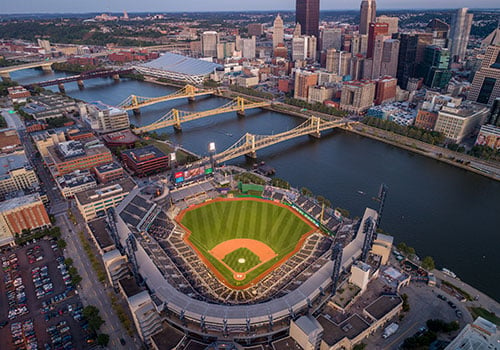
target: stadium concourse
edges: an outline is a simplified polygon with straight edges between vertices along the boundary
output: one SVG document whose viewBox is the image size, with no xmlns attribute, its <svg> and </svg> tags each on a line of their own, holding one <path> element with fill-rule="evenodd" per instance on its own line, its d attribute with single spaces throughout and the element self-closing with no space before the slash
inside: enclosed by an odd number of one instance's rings
<svg viewBox="0 0 500 350">
<path fill-rule="evenodd" d="M 286 335 L 291 321 L 304 314 L 318 312 L 330 299 L 335 261 L 332 257 L 332 247 L 339 243 L 344 246 L 341 261 L 342 272 L 346 270 L 361 254 L 365 237 L 366 222 L 377 219 L 377 212 L 368 208 L 362 220 L 336 217 L 332 211 L 323 211 L 321 206 L 312 198 L 303 196 L 296 191 L 267 186 L 263 187 L 262 198 L 292 207 L 306 218 L 316 230 L 306 238 L 298 251 L 259 281 L 242 290 L 232 289 L 219 280 L 184 239 L 186 232 L 174 219 L 185 208 L 225 195 L 228 189 L 223 189 L 212 177 L 169 191 L 165 185 L 163 193 L 156 197 L 156 191 L 147 191 L 143 188 L 135 188 L 107 218 L 111 237 L 115 240 L 117 248 L 128 257 L 135 277 L 144 284 L 149 294 L 150 310 L 155 309 L 162 320 L 192 337 L 207 343 L 222 339 L 247 344 L 267 343 Z M 144 339 L 150 339 L 153 334 L 150 330 L 151 314 L 141 314 L 137 310 L 133 315 Z"/>
</svg>

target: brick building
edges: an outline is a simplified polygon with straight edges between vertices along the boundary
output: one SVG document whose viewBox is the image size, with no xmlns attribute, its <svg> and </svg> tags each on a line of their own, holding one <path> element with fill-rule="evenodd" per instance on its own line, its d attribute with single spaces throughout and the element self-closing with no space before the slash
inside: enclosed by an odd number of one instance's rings
<svg viewBox="0 0 500 350">
<path fill-rule="evenodd" d="M 121 153 L 124 164 L 133 172 L 138 176 L 147 176 L 151 174 L 167 170 L 169 163 L 169 157 L 153 145 L 152 145 L 141 148 L 126 150 Z"/>
</svg>

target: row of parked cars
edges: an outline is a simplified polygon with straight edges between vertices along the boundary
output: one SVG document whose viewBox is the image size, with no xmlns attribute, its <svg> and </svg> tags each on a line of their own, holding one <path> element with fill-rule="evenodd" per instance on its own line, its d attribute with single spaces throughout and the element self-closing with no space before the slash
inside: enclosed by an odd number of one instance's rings
<svg viewBox="0 0 500 350">
<path fill-rule="evenodd" d="M 11 324 L 11 331 L 13 343 L 17 348 L 31 350 L 37 350 L 38 346 L 34 328 L 33 320 L 29 319 L 22 322 L 15 322 Z"/>
<path fill-rule="evenodd" d="M 4 281 L 9 308 L 8 315 L 8 320 L 14 320 L 15 318 L 29 313 L 26 303 L 26 297 L 25 288 L 19 269 L 18 258 L 16 254 L 12 252 L 8 257 L 4 256 L 2 258 L 2 268 L 4 272 Z"/>
<path fill-rule="evenodd" d="M 48 271 L 48 267 L 47 265 L 40 267 L 36 267 L 32 269 L 32 280 L 35 287 L 35 291 L 37 299 L 40 299 L 44 297 L 53 293 L 54 287 Z"/>
<path fill-rule="evenodd" d="M 50 343 L 44 343 L 44 350 L 70 350 L 74 349 L 72 337 L 70 333 L 70 328 L 65 320 L 60 322 L 53 326 L 47 327 L 47 332 L 50 337 Z"/>
<path fill-rule="evenodd" d="M 42 260 L 43 260 L 44 256 L 43 255 L 43 251 L 39 245 L 37 245 L 32 248 L 29 248 L 26 252 L 29 264 L 33 264 Z"/>
</svg>

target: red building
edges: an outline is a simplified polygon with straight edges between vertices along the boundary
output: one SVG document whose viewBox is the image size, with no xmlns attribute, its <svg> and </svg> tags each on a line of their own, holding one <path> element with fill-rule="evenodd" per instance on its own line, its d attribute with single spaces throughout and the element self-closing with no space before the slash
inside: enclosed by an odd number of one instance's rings
<svg viewBox="0 0 500 350">
<path fill-rule="evenodd" d="M 438 117 L 438 113 L 424 110 L 419 110 L 415 120 L 415 126 L 421 128 L 429 130 L 433 130 L 435 126 Z"/>
<path fill-rule="evenodd" d="M 113 162 L 113 163 L 101 165 L 94 168 L 93 171 L 98 181 L 102 184 L 112 182 L 122 178 L 124 174 L 123 168 L 118 164 Z"/>
<path fill-rule="evenodd" d="M 45 208 L 38 194 L 26 195 L 28 196 L 18 197 L 5 201 L 0 204 L 0 214 L 3 218 L 0 226 L 6 225 L 6 227 L 1 227 L 2 231 L 9 231 L 13 234 L 17 233 L 21 233 L 25 230 L 31 230 L 39 228 L 50 227 L 51 223 Z"/>
<path fill-rule="evenodd" d="M 376 81 L 375 104 L 375 105 L 379 105 L 383 103 L 389 102 L 393 102 L 395 100 L 397 88 L 397 79 L 390 77 L 385 77 Z"/>
<path fill-rule="evenodd" d="M 104 135 L 102 137 L 106 145 L 111 148 L 123 147 L 130 148 L 134 147 L 136 142 L 140 139 L 129 130 L 129 129 L 117 132 Z"/>
<path fill-rule="evenodd" d="M 138 176 L 143 177 L 155 173 L 167 170 L 169 166 L 169 156 L 165 154 L 153 145 L 151 145 L 142 148 L 126 150 L 121 153 L 124 164 Z"/>
<path fill-rule="evenodd" d="M 367 53 L 367 58 L 369 58 L 373 57 L 374 50 L 376 37 L 380 35 L 388 35 L 389 31 L 389 24 L 387 23 L 380 23 L 376 22 L 378 23 L 370 23 L 369 26 L 368 40 Z"/>
</svg>

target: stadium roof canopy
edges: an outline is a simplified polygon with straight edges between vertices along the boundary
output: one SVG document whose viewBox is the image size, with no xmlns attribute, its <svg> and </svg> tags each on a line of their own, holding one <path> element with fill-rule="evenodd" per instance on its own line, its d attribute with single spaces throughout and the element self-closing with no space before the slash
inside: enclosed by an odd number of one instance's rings
<svg viewBox="0 0 500 350">
<path fill-rule="evenodd" d="M 218 64 L 173 53 L 166 53 L 157 59 L 147 63 L 136 66 L 135 68 L 144 74 L 162 77 L 194 83 L 201 83 L 204 77 L 208 75 L 221 66 Z"/>
</svg>

